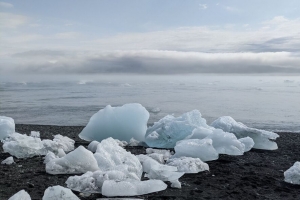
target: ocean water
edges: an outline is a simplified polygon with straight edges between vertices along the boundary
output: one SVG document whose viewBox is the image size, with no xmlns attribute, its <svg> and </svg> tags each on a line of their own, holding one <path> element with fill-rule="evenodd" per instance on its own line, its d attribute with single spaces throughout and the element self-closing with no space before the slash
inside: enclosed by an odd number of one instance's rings
<svg viewBox="0 0 300 200">
<path fill-rule="evenodd" d="M 185 112 L 198 109 L 209 124 L 218 117 L 228 115 L 249 126 L 268 130 L 300 132 L 300 76 L 272 76 L 218 75 L 154 75 L 150 76 L 142 75 L 119 75 L 53 76 L 39 76 L 0 76 L 0 115 L 8 116 L 14 118 L 16 123 L 23 124 L 64 125 L 85 125 L 93 114 L 107 105 L 118 106 L 128 103 L 138 102 L 145 106 L 150 113 L 149 123 L 152 123 L 169 114 L 180 115 Z"/>
</svg>

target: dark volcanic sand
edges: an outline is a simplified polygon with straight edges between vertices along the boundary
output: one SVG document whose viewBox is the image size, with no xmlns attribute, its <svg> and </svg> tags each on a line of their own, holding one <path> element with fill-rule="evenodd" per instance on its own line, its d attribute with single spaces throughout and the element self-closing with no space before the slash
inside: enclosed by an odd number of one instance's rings
<svg viewBox="0 0 300 200">
<path fill-rule="evenodd" d="M 180 180 L 182 184 L 182 189 L 174 189 L 169 187 L 164 191 L 136 197 L 147 199 L 300 199 L 300 185 L 293 185 L 284 182 L 283 172 L 293 165 L 295 161 L 300 161 L 300 133 L 280 133 L 280 137 L 277 141 L 279 149 L 274 151 L 258 150 L 252 150 L 246 153 L 242 156 L 234 156 L 220 155 L 219 160 L 208 162 L 210 168 L 210 172 L 201 172 L 197 174 L 185 174 Z M 20 190 L 24 189 L 30 194 L 32 199 L 41 200 L 46 188 L 50 186 L 58 185 L 65 186 L 65 182 L 70 175 L 50 175 L 45 172 L 45 167 L 42 156 L 28 159 L 15 159 L 16 164 L 10 165 L 0 165 L 0 199 L 7 199 Z M 16 131 L 20 133 L 24 133 L 28 134 L 32 131 L 40 131 L 42 139 L 53 139 L 52 135 L 60 134 L 70 137 L 76 141 L 76 147 L 83 144 L 85 147 L 89 144 L 77 137 L 83 127 L 30 125 L 16 125 Z M 141 147 L 134 147 L 126 149 L 135 154 L 145 153 L 145 148 Z M 104 197 L 100 194 L 94 194 L 89 197 L 80 197 L 79 193 L 75 193 L 82 199 L 94 199 Z M 4 152 L 1 147 L 0 162 L 10 155 Z"/>
</svg>

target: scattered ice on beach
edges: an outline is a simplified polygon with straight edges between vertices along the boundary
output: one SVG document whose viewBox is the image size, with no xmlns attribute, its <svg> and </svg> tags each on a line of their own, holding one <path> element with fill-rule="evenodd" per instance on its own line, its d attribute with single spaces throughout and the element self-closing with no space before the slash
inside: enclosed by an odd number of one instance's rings
<svg viewBox="0 0 300 200">
<path fill-rule="evenodd" d="M 96 113 L 91 117 L 89 122 L 79 135 L 80 138 L 84 140 L 91 141 L 93 140 L 100 141 L 109 137 L 112 137 L 116 139 L 123 140 L 129 142 L 132 137 L 139 141 L 143 141 L 147 128 L 147 122 L 149 118 L 149 113 L 141 104 L 135 103 L 130 104 L 126 104 L 120 107 L 112 107 L 109 105 L 102 109 Z"/>
<path fill-rule="evenodd" d="M 254 146 L 254 142 L 253 139 L 248 136 L 247 137 L 241 138 L 238 140 L 241 142 L 245 145 L 244 152 L 250 151 L 253 147 Z"/>
<path fill-rule="evenodd" d="M 197 158 L 201 158 L 199 159 L 205 162 L 205 161 L 209 161 L 218 159 L 219 155 L 217 151 L 215 149 L 212 144 L 214 142 L 210 139 L 201 139 L 203 140 L 195 139 L 189 139 L 185 140 L 182 140 L 178 142 L 174 148 L 176 153 L 170 158 L 178 158 L 183 156 Z"/>
<path fill-rule="evenodd" d="M 31 131 L 30 135 L 31 137 L 40 138 L 40 132 L 36 131 Z"/>
<path fill-rule="evenodd" d="M 11 156 L 7 158 L 0 163 L 3 164 L 10 165 L 14 163 L 14 160 L 12 156 Z"/>
<path fill-rule="evenodd" d="M 174 116 L 168 115 L 161 119 L 157 122 L 155 122 L 153 126 L 147 129 L 147 134 L 146 132 L 145 140 L 146 144 L 150 147 L 167 148 L 172 148 L 175 146 L 176 142 L 184 139 L 188 136 L 191 135 L 194 129 L 201 127 L 209 129 L 211 128 L 206 123 L 206 119 L 202 118 L 201 113 L 197 110 L 193 110 L 175 118 Z"/>
<path fill-rule="evenodd" d="M 146 194 L 160 191 L 164 190 L 168 187 L 167 186 L 163 181 L 159 180 L 136 181 L 132 180 L 126 181 L 120 181 L 120 182 L 112 180 L 107 180 L 103 182 L 102 190 L 102 194 L 109 197 L 114 196 L 131 196 L 142 195 Z"/>
<path fill-rule="evenodd" d="M 57 135 L 55 135 L 53 140 L 47 140 L 49 139 L 42 140 L 44 147 L 49 151 L 53 151 L 51 152 L 57 153 L 58 151 L 58 149 L 63 149 L 65 153 L 66 152 L 69 152 L 75 149 L 74 148 L 75 141 L 71 139 L 66 136 L 63 136 L 59 134 Z"/>
<path fill-rule="evenodd" d="M 182 157 L 178 158 L 172 158 L 167 161 L 167 165 L 173 166 L 177 167 L 177 168 L 179 172 L 190 173 L 196 173 L 201 172 L 207 170 L 209 170 L 209 168 L 208 164 L 203 162 L 198 158 L 185 157 Z"/>
<path fill-rule="evenodd" d="M 9 135 L 14 133 L 15 131 L 15 126 L 14 119 L 9 117 L 4 116 L 0 116 L 0 140 L 1 140 L 9 136 Z"/>
<path fill-rule="evenodd" d="M 279 135 L 273 132 L 251 128 L 248 127 L 240 122 L 236 122 L 232 117 L 228 116 L 223 116 L 214 121 L 212 124 L 213 127 L 221 129 L 227 132 L 230 132 L 235 134 L 238 139 L 243 138 L 248 136 L 253 139 L 254 143 L 255 143 L 253 147 L 253 148 L 260 149 L 270 150 L 274 150 L 278 149 L 276 142 L 270 140 L 275 140 Z"/>
<path fill-rule="evenodd" d="M 62 186 L 57 185 L 57 186 L 48 187 L 45 191 L 42 200 L 80 200 L 70 189 L 62 187 Z"/>
<path fill-rule="evenodd" d="M 134 173 L 137 177 L 141 178 L 142 174 L 142 166 L 137 157 L 129 152 L 128 152 L 120 146 L 118 144 L 113 138 L 108 138 L 106 139 L 101 141 L 101 143 L 97 145 L 97 149 L 95 154 L 94 155 L 94 156 L 97 161 L 100 170 L 105 171 L 114 168 L 118 166 L 128 166 L 128 169 L 130 173 Z"/>
<path fill-rule="evenodd" d="M 47 150 L 45 149 L 43 144 L 40 138 L 36 138 L 25 135 L 20 134 L 18 133 L 14 133 L 4 140 L 3 148 L 4 152 L 7 152 L 14 156 L 18 158 L 29 158 L 38 155 L 45 155 L 47 154 Z"/>
<path fill-rule="evenodd" d="M 9 200 L 31 200 L 31 198 L 29 194 L 24 190 L 21 190 L 8 199 Z"/>
<path fill-rule="evenodd" d="M 294 163 L 294 165 L 284 172 L 284 177 L 285 177 L 284 181 L 292 184 L 300 184 L 300 161 L 299 163 L 298 161 Z"/>
<path fill-rule="evenodd" d="M 61 158 L 57 158 L 53 159 L 46 163 L 46 172 L 50 174 L 73 174 L 84 173 L 88 171 L 94 171 L 99 170 L 97 162 L 92 153 L 86 149 L 82 146 L 79 146 L 78 148 Z"/>
</svg>

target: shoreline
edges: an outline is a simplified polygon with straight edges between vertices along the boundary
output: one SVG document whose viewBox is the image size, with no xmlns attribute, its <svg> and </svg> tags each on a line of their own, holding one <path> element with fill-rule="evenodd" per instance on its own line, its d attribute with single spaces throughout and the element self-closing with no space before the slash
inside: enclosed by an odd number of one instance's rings
<svg viewBox="0 0 300 200">
<path fill-rule="evenodd" d="M 201 172 L 197 174 L 186 174 L 178 180 L 183 184 L 181 189 L 168 188 L 163 191 L 135 197 L 135 198 L 152 199 L 298 199 L 300 195 L 300 185 L 294 185 L 284 182 L 284 177 L 283 172 L 292 166 L 294 162 L 299 161 L 300 150 L 299 146 L 300 142 L 300 134 L 289 132 L 279 132 L 280 137 L 276 141 L 279 149 L 272 151 L 253 149 L 241 156 L 236 156 L 220 155 L 218 160 L 206 162 L 210 166 L 210 171 Z M 37 156 L 29 159 L 15 159 L 16 164 L 10 165 L 0 165 L 0 199 L 7 199 L 20 190 L 24 189 L 30 194 L 32 199 L 41 199 L 46 188 L 50 186 L 59 185 L 66 187 L 64 183 L 70 175 L 51 175 L 46 173 L 42 156 Z M 80 139 L 78 135 L 85 126 L 66 126 L 44 125 L 16 124 L 16 132 L 24 134 L 28 134 L 32 131 L 40 131 L 41 135 L 41 139 L 53 139 L 53 135 L 59 134 L 69 137 L 75 141 L 75 147 L 82 145 L 86 147 L 89 143 Z M 145 147 L 127 147 L 126 149 L 134 154 L 138 154 L 145 153 Z M 78 192 L 74 192 L 81 199 L 89 200 L 104 197 L 100 194 L 94 194 L 89 197 L 81 197 Z M 0 161 L 4 160 L 10 154 L 4 153 L 1 145 Z"/>
</svg>

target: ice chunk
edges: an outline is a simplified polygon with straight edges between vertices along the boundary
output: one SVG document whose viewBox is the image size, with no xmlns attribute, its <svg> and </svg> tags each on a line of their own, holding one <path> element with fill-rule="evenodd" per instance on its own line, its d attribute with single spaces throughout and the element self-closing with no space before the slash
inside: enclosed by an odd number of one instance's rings
<svg viewBox="0 0 300 200">
<path fill-rule="evenodd" d="M 140 178 L 142 174 L 142 166 L 137 157 L 124 149 L 121 147 L 119 145 L 113 138 L 107 138 L 97 145 L 97 149 L 95 154 L 94 155 L 94 156 L 97 161 L 99 167 L 102 171 L 106 171 L 110 169 L 114 168 L 120 165 L 127 165 L 128 167 L 129 172 L 136 174 L 136 176 Z"/>
<path fill-rule="evenodd" d="M 253 147 L 253 148 L 260 149 L 270 150 L 274 150 L 278 149 L 278 147 L 276 143 L 277 142 L 271 141 L 276 139 L 279 135 L 273 132 L 261 130 L 253 128 L 250 128 L 240 122 L 236 122 L 232 117 L 228 116 L 223 116 L 214 121 L 212 124 L 213 127 L 221 129 L 224 131 L 234 133 L 238 139 L 243 138 L 248 136 L 253 139 L 254 143 L 255 143 Z"/>
<path fill-rule="evenodd" d="M 141 104 L 135 103 L 131 104 L 126 104 L 120 107 L 112 107 L 109 105 L 92 116 L 89 122 L 79 135 L 80 138 L 84 140 L 91 141 L 93 140 L 100 141 L 109 137 L 112 137 L 116 139 L 123 140 L 129 142 L 132 137 L 140 141 L 144 140 L 144 138 L 147 128 L 147 122 L 149 118 L 149 113 Z"/>
<path fill-rule="evenodd" d="M 163 149 L 159 149 L 147 148 L 146 151 L 147 154 L 154 154 L 152 153 L 159 154 L 163 155 L 163 159 L 166 161 L 167 160 L 171 157 L 172 154 L 171 154 L 170 150 Z M 152 157 L 150 155 L 148 156 Z"/>
<path fill-rule="evenodd" d="M 253 139 L 247 136 L 248 137 L 240 138 L 239 141 L 242 142 L 245 146 L 244 152 L 250 151 L 253 146 L 254 146 L 254 142 Z"/>
<path fill-rule="evenodd" d="M 62 187 L 62 186 L 57 185 L 57 186 L 48 187 L 45 191 L 42 200 L 80 200 L 70 189 Z"/>
<path fill-rule="evenodd" d="M 31 198 L 29 194 L 24 190 L 22 190 L 20 191 L 12 196 L 13 197 L 11 197 L 7 200 L 31 200 Z"/>
<path fill-rule="evenodd" d="M 201 172 L 207 170 L 209 170 L 209 168 L 208 164 L 203 162 L 198 158 L 185 157 L 182 157 L 178 158 L 174 158 L 170 159 L 167 161 L 167 165 L 173 166 L 177 167 L 178 171 L 186 173 L 196 173 Z"/>
<path fill-rule="evenodd" d="M 191 135 L 194 129 L 201 127 L 208 129 L 212 128 L 207 125 L 205 119 L 201 117 L 201 113 L 197 110 L 193 110 L 184 114 L 181 116 L 176 118 L 172 115 L 168 115 L 157 122 L 155 122 L 153 126 L 148 129 L 146 134 L 145 139 L 146 144 L 150 147 L 167 148 L 172 148 L 175 146 L 176 142 L 182 140 Z"/>
<path fill-rule="evenodd" d="M 56 158 L 60 158 L 53 153 L 54 152 L 49 151 L 44 158 L 44 162 L 43 163 L 45 164 L 52 160 Z"/>
<path fill-rule="evenodd" d="M 14 160 L 12 156 L 11 156 L 7 158 L 0 163 L 3 164 L 10 165 L 14 163 Z"/>
<path fill-rule="evenodd" d="M 75 149 L 74 148 L 75 141 L 71 139 L 66 136 L 63 136 L 59 134 L 57 135 L 55 135 L 53 140 L 47 140 L 49 139 L 42 140 L 44 147 L 49 151 L 53 151 L 51 152 L 57 153 L 58 149 L 62 148 L 65 152 L 69 152 Z"/>
<path fill-rule="evenodd" d="M 128 146 L 140 146 L 140 141 L 136 140 L 133 138 L 131 138 L 128 144 Z"/>
<path fill-rule="evenodd" d="M 14 133 L 15 131 L 15 124 L 13 118 L 2 116 L 0 116 L 0 140 L 1 140 L 9 136 L 9 135 Z"/>
<path fill-rule="evenodd" d="M 60 158 L 65 156 L 66 154 L 63 149 L 59 148 L 58 151 L 57 156 Z"/>
<path fill-rule="evenodd" d="M 171 187 L 174 188 L 179 188 L 180 190 L 181 186 L 181 183 L 177 180 L 171 182 Z"/>
<path fill-rule="evenodd" d="M 97 162 L 92 153 L 86 149 L 82 146 L 79 146 L 78 148 L 61 158 L 57 158 L 53 159 L 46 163 L 46 172 L 50 174 L 73 174 L 84 173 L 88 171 L 94 171 L 99 170 Z"/>
<path fill-rule="evenodd" d="M 29 158 L 38 155 L 46 155 L 47 151 L 44 147 L 44 146 L 40 138 L 36 138 L 25 135 L 19 134 L 20 133 L 15 133 L 13 134 L 12 134 L 7 138 L 2 142 L 4 142 L 3 147 L 4 152 L 7 152 L 14 156 L 18 158 Z"/>
<path fill-rule="evenodd" d="M 40 138 L 40 132 L 36 131 L 31 131 L 30 136 L 33 137 Z"/>
<path fill-rule="evenodd" d="M 294 165 L 284 172 L 284 177 L 285 177 L 284 181 L 292 184 L 300 184 L 300 161 L 299 163 L 298 161 L 294 163 Z"/>
<path fill-rule="evenodd" d="M 188 157 L 199 158 L 203 161 L 209 161 L 218 159 L 218 153 L 214 148 L 212 144 L 212 140 L 210 139 L 201 139 L 203 140 L 195 139 L 189 139 L 187 140 L 182 140 L 178 142 L 177 143 L 174 149 L 175 149 L 175 154 L 170 158 L 176 158 L 184 156 Z"/>
<path fill-rule="evenodd" d="M 101 143 L 100 142 L 93 140 L 95 141 L 93 141 L 88 145 L 87 149 L 94 153 L 94 151 L 95 153 L 97 149 L 97 145 Z"/>
<path fill-rule="evenodd" d="M 193 133 L 185 138 L 186 139 L 203 139 L 210 135 L 211 133 L 212 135 L 213 129 L 211 128 L 197 127 L 199 128 L 195 128 L 192 132 Z"/>
<path fill-rule="evenodd" d="M 163 181 L 159 180 L 152 180 L 142 181 L 132 180 L 122 181 L 118 182 L 113 180 L 107 180 L 103 182 L 102 190 L 102 194 L 109 197 L 112 196 L 131 196 L 142 195 L 146 194 L 160 191 L 164 190 L 168 187 L 167 186 Z"/>
<path fill-rule="evenodd" d="M 161 164 L 164 164 L 165 163 L 164 156 L 163 154 L 155 153 L 150 153 L 152 154 L 147 154 L 147 155 Z"/>
</svg>

